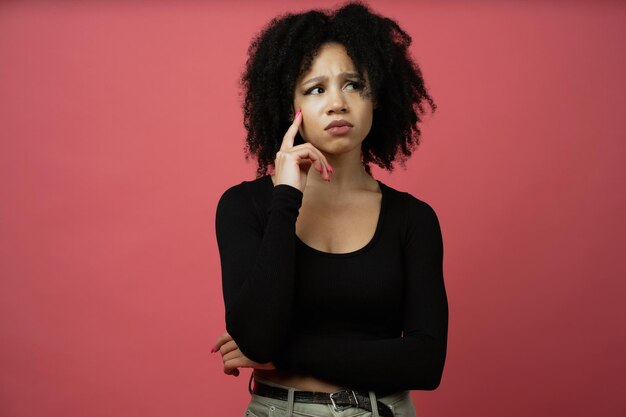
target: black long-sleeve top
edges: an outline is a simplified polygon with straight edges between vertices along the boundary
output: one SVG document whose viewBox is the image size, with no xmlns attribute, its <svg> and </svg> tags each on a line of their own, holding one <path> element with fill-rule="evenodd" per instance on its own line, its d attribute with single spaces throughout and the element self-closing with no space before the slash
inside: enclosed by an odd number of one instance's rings
<svg viewBox="0 0 626 417">
<path fill-rule="evenodd" d="M 219 200 L 216 216 L 216 232 L 222 267 L 222 279 L 227 329 L 244 355 L 259 363 L 273 362 L 277 368 L 305 373 L 354 389 L 379 390 L 433 390 L 440 385 L 446 354 L 448 318 L 448 306 L 443 277 L 443 242 L 437 215 L 429 205 L 407 193 L 400 192 L 378 181 L 382 192 L 381 208 L 374 236 L 364 247 L 350 253 L 334 254 L 319 251 L 300 241 L 294 230 L 303 195 L 301 191 L 288 185 L 274 186 L 269 175 L 228 188 Z"/>
</svg>

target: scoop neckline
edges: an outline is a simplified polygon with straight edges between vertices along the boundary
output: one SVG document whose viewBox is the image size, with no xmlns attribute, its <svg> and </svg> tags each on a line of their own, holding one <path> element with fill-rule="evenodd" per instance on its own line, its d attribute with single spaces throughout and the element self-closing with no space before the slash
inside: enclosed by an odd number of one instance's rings
<svg viewBox="0 0 626 417">
<path fill-rule="evenodd" d="M 325 252 L 312 247 L 302 241 L 298 235 L 294 233 L 296 240 L 300 246 L 311 252 L 321 256 L 338 258 L 355 256 L 367 251 L 376 244 L 383 226 L 387 203 L 387 192 L 385 184 L 379 180 L 375 179 L 379 185 L 379 187 L 381 194 L 380 208 L 374 234 L 370 240 L 365 245 L 360 248 L 350 252 L 340 253 Z M 268 181 L 272 188 L 274 186 L 272 179 L 270 175 L 267 175 Z"/>
</svg>

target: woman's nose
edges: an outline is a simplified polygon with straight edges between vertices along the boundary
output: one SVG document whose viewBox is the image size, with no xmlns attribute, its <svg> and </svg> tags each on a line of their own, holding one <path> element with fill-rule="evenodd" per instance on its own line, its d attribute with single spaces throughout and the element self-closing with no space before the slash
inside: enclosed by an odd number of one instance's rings
<svg viewBox="0 0 626 417">
<path fill-rule="evenodd" d="M 340 90 L 334 90 L 329 92 L 328 99 L 329 99 L 327 112 L 328 114 L 337 113 L 343 113 L 347 112 L 348 108 L 346 100 L 343 91 L 339 89 Z"/>
</svg>

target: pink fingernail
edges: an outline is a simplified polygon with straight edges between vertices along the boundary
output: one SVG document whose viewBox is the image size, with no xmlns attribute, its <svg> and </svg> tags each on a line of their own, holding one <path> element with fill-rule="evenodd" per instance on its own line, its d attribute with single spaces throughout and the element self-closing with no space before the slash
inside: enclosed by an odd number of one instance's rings
<svg viewBox="0 0 626 417">
<path fill-rule="evenodd" d="M 294 121 L 301 113 L 301 111 L 299 108 L 298 110 L 294 117 Z"/>
<path fill-rule="evenodd" d="M 333 173 L 334 173 L 332 166 L 329 164 L 327 165 L 330 172 Z"/>
<path fill-rule="evenodd" d="M 211 353 L 214 353 L 215 351 L 214 347 L 211 348 Z"/>
</svg>

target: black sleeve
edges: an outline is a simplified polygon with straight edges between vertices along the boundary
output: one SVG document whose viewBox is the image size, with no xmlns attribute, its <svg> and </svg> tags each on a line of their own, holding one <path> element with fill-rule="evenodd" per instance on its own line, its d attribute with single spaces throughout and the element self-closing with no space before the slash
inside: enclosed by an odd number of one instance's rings
<svg viewBox="0 0 626 417">
<path fill-rule="evenodd" d="M 226 328 L 237 344 L 242 353 L 252 360 L 261 363 L 271 362 L 288 337 L 293 303 L 295 263 L 295 225 L 303 195 L 298 189 L 287 185 L 279 185 L 273 188 L 270 209 L 265 223 L 247 186 L 242 184 L 225 191 L 218 204 L 216 214 L 216 233 L 222 269 L 222 281 L 226 320 Z"/>
<path fill-rule="evenodd" d="M 407 194 L 411 200 L 407 221 L 404 259 L 406 277 L 403 320 L 403 337 L 374 340 L 356 340 L 339 336 L 323 336 L 294 333 L 278 359 L 273 361 L 279 369 L 290 369 L 308 373 L 351 388 L 390 390 L 433 390 L 439 386 L 442 376 L 447 346 L 448 306 L 443 277 L 443 247 L 442 236 L 437 215 L 429 205 Z"/>
</svg>

